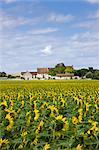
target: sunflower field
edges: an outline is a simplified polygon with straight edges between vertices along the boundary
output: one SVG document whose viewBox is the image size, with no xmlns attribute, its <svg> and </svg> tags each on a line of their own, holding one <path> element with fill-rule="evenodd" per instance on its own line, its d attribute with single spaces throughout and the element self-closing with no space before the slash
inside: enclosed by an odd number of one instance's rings
<svg viewBox="0 0 99 150">
<path fill-rule="evenodd" d="M 0 106 L 0 149 L 3 150 L 52 150 L 98 150 L 99 148 L 99 105 L 99 81 L 73 80 L 62 81 L 52 80 L 54 81 L 48 80 L 50 81 L 0 81 L 0 101 L 1 99 Z"/>
</svg>

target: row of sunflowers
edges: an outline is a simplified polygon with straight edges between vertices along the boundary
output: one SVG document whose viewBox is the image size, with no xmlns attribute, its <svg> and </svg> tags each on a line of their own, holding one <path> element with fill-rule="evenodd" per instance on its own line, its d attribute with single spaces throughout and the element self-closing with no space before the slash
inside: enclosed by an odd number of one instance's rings
<svg viewBox="0 0 99 150">
<path fill-rule="evenodd" d="M 0 108 L 1 106 L 0 113 L 0 119 L 1 117 L 0 126 L 0 150 L 16 150 L 20 149 L 27 150 L 91 150 L 93 149 L 98 150 L 99 146 L 98 140 L 99 136 L 98 120 L 99 110 L 99 81 L 57 81 L 47 81 L 0 81 L 0 97 L 1 101 Z"/>
</svg>

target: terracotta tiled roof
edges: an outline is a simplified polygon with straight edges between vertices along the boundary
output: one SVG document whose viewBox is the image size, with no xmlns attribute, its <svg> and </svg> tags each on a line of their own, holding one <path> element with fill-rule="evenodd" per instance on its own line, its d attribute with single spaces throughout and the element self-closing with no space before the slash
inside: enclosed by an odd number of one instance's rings
<svg viewBox="0 0 99 150">
<path fill-rule="evenodd" d="M 29 72 L 33 75 L 37 75 L 37 72 Z"/>
<path fill-rule="evenodd" d="M 37 72 L 28 72 L 31 73 L 33 75 L 37 75 Z M 27 72 L 21 72 L 21 76 L 22 75 Z"/>
<path fill-rule="evenodd" d="M 50 68 L 37 68 L 37 73 L 40 74 L 48 73 L 49 69 Z"/>
</svg>

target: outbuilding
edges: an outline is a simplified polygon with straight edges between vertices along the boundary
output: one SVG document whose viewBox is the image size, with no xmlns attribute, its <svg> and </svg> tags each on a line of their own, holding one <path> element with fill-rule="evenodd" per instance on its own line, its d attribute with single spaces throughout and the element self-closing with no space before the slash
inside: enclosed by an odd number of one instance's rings
<svg viewBox="0 0 99 150">
<path fill-rule="evenodd" d="M 21 73 L 23 78 L 26 80 L 32 80 L 32 74 L 30 72 L 26 71 L 27 72 L 23 72 Z"/>
</svg>

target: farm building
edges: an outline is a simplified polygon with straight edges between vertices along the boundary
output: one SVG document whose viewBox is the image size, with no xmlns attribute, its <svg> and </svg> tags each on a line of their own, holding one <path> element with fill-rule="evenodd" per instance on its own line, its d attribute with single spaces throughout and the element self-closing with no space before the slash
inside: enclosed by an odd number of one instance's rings
<svg viewBox="0 0 99 150">
<path fill-rule="evenodd" d="M 22 77 L 26 80 L 31 80 L 36 78 L 37 72 L 31 72 L 27 71 L 25 72 L 21 72 Z"/>
<path fill-rule="evenodd" d="M 32 78 L 35 79 L 37 75 L 37 72 L 29 72 L 32 74 Z"/>
<path fill-rule="evenodd" d="M 64 74 L 56 74 L 56 76 L 61 78 L 62 79 L 70 79 L 74 77 L 74 74 L 72 73 L 66 73 Z"/>
<path fill-rule="evenodd" d="M 37 68 L 37 73 L 40 74 L 48 74 L 49 68 Z"/>
</svg>

